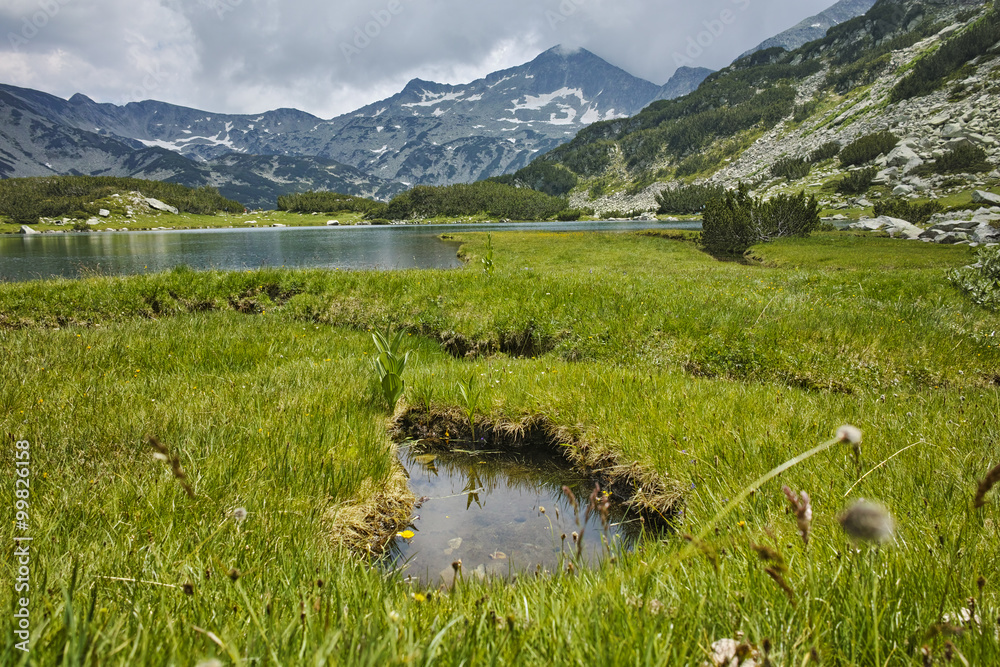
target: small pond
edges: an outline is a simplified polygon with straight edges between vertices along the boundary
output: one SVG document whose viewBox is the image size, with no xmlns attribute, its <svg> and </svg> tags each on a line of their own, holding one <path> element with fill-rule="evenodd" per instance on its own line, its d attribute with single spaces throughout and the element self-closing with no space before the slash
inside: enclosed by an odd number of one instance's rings
<svg viewBox="0 0 1000 667">
<path fill-rule="evenodd" d="M 413 582 L 430 587 L 451 586 L 455 576 L 454 562 L 461 560 L 462 575 L 465 579 L 495 577 L 510 579 L 515 575 L 565 570 L 571 562 L 575 568 L 590 566 L 633 545 L 642 525 L 638 517 L 625 517 L 612 503 L 606 513 L 586 511 L 589 496 L 594 492 L 595 482 L 547 454 L 455 451 L 443 454 L 422 454 L 406 448 L 400 457 L 409 474 L 411 491 L 420 499 L 410 528 L 398 534 L 387 556 L 389 564 Z M 580 505 L 578 513 L 562 487 L 570 487 Z"/>
</svg>

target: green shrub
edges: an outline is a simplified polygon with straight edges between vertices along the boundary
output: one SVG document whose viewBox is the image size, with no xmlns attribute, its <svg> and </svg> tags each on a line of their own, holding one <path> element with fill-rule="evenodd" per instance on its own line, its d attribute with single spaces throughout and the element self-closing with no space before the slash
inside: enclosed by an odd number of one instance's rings
<svg viewBox="0 0 1000 667">
<path fill-rule="evenodd" d="M 277 210 L 301 213 L 331 213 L 352 212 L 381 217 L 386 205 L 369 199 L 334 192 L 320 191 L 310 191 L 303 193 L 296 193 L 280 196 L 277 200 Z"/>
<path fill-rule="evenodd" d="M 808 119 L 816 110 L 819 106 L 819 103 L 815 101 L 811 101 L 805 104 L 796 106 L 794 110 L 793 118 L 796 123 L 801 123 Z"/>
<path fill-rule="evenodd" d="M 836 141 L 833 141 L 825 143 L 810 153 L 809 161 L 813 163 L 819 163 L 836 157 L 840 154 L 841 147 L 840 143 Z"/>
<path fill-rule="evenodd" d="M 806 198 L 804 191 L 794 195 L 780 195 L 767 201 L 750 197 L 748 186 L 741 184 L 738 190 L 727 192 L 723 198 L 710 200 L 705 208 L 701 241 L 708 251 L 723 254 L 742 254 L 752 245 L 769 242 L 777 238 L 791 236 L 808 236 L 819 224 L 819 205 L 814 197 Z"/>
<path fill-rule="evenodd" d="M 0 190 L 0 214 L 7 216 L 10 222 L 16 224 L 37 224 L 42 214 L 42 208 L 39 199 L 28 191 L 19 189 Z"/>
<path fill-rule="evenodd" d="M 553 163 L 543 159 L 538 159 L 511 175 L 507 175 L 491 178 L 486 180 L 508 185 L 517 186 L 522 185 L 539 191 L 549 195 L 559 197 L 567 195 L 578 183 L 578 176 L 564 166 Z"/>
<path fill-rule="evenodd" d="M 576 221 L 591 214 L 589 214 L 586 210 L 580 209 L 566 209 L 556 214 L 556 219 L 560 221 Z"/>
<path fill-rule="evenodd" d="M 698 153 L 682 160 L 676 170 L 676 176 L 681 177 L 692 176 L 709 169 L 716 164 L 711 158 L 701 153 Z"/>
<path fill-rule="evenodd" d="M 945 208 L 939 203 L 935 201 L 918 204 L 899 199 L 890 199 L 877 202 L 874 207 L 874 213 L 875 217 L 886 216 L 905 220 L 915 224 L 927 223 L 934 214 L 942 212 Z"/>
<path fill-rule="evenodd" d="M 978 261 L 975 265 L 953 271 L 949 276 L 952 283 L 957 287 L 968 294 L 972 301 L 991 310 L 1000 310 L 1000 246 L 981 248 L 978 252 L 977 257 Z"/>
<path fill-rule="evenodd" d="M 874 180 L 878 173 L 876 166 L 863 169 L 854 171 L 848 174 L 837 184 L 836 191 L 841 194 L 856 195 L 864 194 L 871 187 Z"/>
<path fill-rule="evenodd" d="M 773 164 L 770 170 L 772 177 L 779 178 L 785 178 L 790 181 L 805 178 L 810 173 L 811 167 L 811 163 L 802 158 L 784 158 Z"/>
<path fill-rule="evenodd" d="M 471 216 L 483 214 L 500 219 L 535 221 L 550 219 L 567 208 L 568 203 L 565 198 L 554 197 L 526 187 L 521 188 L 490 181 L 481 181 L 476 183 L 445 186 L 418 186 L 393 198 L 383 213 L 387 218 L 400 219 Z"/>
<path fill-rule="evenodd" d="M 913 172 L 917 175 L 971 173 L 979 173 L 992 170 L 993 166 L 987 159 L 987 153 L 979 147 L 968 144 L 960 144 L 934 162 L 922 165 Z"/>
<path fill-rule="evenodd" d="M 79 176 L 59 176 L 55 177 L 37 177 L 0 180 L 0 213 L 9 215 L 4 208 L 12 206 L 23 211 L 26 217 L 37 209 L 37 217 L 62 217 L 86 210 L 93 202 L 118 194 L 137 191 L 148 197 L 156 198 L 187 213 L 198 214 L 213 214 L 220 211 L 242 213 L 245 209 L 241 203 L 223 198 L 215 188 L 207 186 L 193 189 L 174 183 L 127 178 Z"/>
<path fill-rule="evenodd" d="M 722 185 L 690 185 L 662 191 L 656 197 L 659 214 L 695 214 L 701 212 L 709 200 L 722 198 L 726 191 Z"/>
<path fill-rule="evenodd" d="M 882 155 L 890 152 L 894 149 L 900 140 L 897 136 L 888 131 L 883 131 L 861 137 L 842 149 L 840 153 L 840 164 L 845 167 L 861 165 L 871 161 Z"/>
</svg>

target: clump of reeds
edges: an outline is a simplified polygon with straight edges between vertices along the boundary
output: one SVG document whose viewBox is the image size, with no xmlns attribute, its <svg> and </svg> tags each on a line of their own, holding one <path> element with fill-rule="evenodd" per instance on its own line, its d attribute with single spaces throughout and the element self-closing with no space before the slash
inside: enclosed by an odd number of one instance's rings
<svg viewBox="0 0 1000 667">
<path fill-rule="evenodd" d="M 182 486 L 190 498 L 196 498 L 195 494 L 190 484 L 187 480 L 187 475 L 181 466 L 179 456 L 162 443 L 154 436 L 149 436 L 148 441 L 149 445 L 155 450 L 154 454 L 154 458 L 169 463 L 173 475 Z"/>
</svg>

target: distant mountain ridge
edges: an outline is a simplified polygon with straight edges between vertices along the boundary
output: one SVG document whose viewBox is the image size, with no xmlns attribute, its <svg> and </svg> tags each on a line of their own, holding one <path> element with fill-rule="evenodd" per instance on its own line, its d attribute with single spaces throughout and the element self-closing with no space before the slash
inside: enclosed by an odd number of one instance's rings
<svg viewBox="0 0 1000 667">
<path fill-rule="evenodd" d="M 97 102 L 80 93 L 66 100 L 38 91 L 0 85 L 0 177 L 58 174 L 105 174 L 169 180 L 189 185 L 213 184 L 226 196 L 256 206 L 272 206 L 277 195 L 312 189 L 336 189 L 348 194 L 385 198 L 416 184 L 443 185 L 514 173 L 539 156 L 566 144 L 591 125 L 633 118 L 649 105 L 675 99 L 694 92 L 712 72 L 704 68 L 680 67 L 663 87 L 633 76 L 584 49 L 554 47 L 528 62 L 459 86 L 414 79 L 395 95 L 329 121 L 296 109 L 280 109 L 257 114 L 218 114 L 150 100 L 120 106 Z M 822 15 L 833 21 L 852 14 L 870 0 L 843 0 Z"/>
<path fill-rule="evenodd" d="M 54 120 L 67 113 L 68 101 L 36 91 L 0 85 L 0 177 L 47 176 L 61 174 L 123 176 L 174 182 L 193 187 L 208 185 L 217 187 L 223 195 L 252 207 L 271 208 L 279 195 L 310 189 L 331 190 L 378 199 L 387 199 L 407 189 L 404 185 L 374 177 L 348 166 L 323 158 L 288 156 L 262 156 L 232 153 L 207 161 L 195 161 L 160 146 L 145 146 L 139 141 L 110 136 L 105 132 L 86 131 Z"/>
<path fill-rule="evenodd" d="M 336 161 L 385 179 L 412 184 L 444 184 L 473 181 L 521 168 L 535 156 L 571 139 L 579 129 L 593 122 L 625 117 L 637 113 L 660 93 L 659 86 L 633 76 L 584 49 L 571 50 L 556 46 L 524 65 L 497 72 L 465 85 L 450 85 L 414 79 L 400 93 L 329 121 L 295 109 L 281 109 L 258 114 L 216 114 L 155 101 L 143 101 L 122 106 L 98 103 L 79 93 L 66 101 L 35 91 L 2 87 L 22 99 L 48 121 L 120 141 L 134 148 L 165 148 L 197 161 L 211 161 L 230 153 L 261 155 L 309 156 Z"/>
<path fill-rule="evenodd" d="M 823 38 L 831 27 L 862 15 L 872 8 L 878 0 L 840 0 L 836 4 L 824 11 L 814 16 L 807 18 L 791 28 L 763 42 L 754 48 L 742 54 L 739 58 L 743 58 L 756 52 L 776 47 L 781 47 L 788 51 L 794 50 L 812 41 Z"/>
</svg>

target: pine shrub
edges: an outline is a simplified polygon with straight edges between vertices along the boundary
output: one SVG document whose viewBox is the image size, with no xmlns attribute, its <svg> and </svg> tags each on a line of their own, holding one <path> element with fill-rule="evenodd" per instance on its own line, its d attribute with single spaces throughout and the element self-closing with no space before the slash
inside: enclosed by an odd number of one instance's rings
<svg viewBox="0 0 1000 667">
<path fill-rule="evenodd" d="M 878 169 L 875 167 L 868 168 L 854 171 L 846 175 L 837 185 L 836 189 L 838 193 L 852 195 L 861 195 L 868 191 L 872 185 L 874 180 L 878 173 Z"/>
<path fill-rule="evenodd" d="M 660 214 L 695 214 L 701 212 L 710 199 L 721 199 L 725 194 L 725 188 L 720 185 L 689 185 L 663 191 L 656 196 Z"/>
<path fill-rule="evenodd" d="M 969 173 L 978 173 L 989 171 L 994 168 L 987 159 L 987 154 L 982 148 L 969 144 L 960 144 L 934 162 L 920 166 L 915 172 L 917 175 Z"/>
<path fill-rule="evenodd" d="M 804 192 L 794 195 L 778 195 L 767 202 L 750 196 L 748 186 L 741 184 L 738 190 L 728 192 L 720 199 L 710 200 L 705 208 L 701 241 L 709 252 L 732 255 L 742 254 L 753 245 L 789 236 L 807 236 L 819 226 L 819 205 L 814 197 L 807 198 Z"/>
<path fill-rule="evenodd" d="M 773 178 L 784 178 L 790 181 L 805 178 L 810 173 L 811 167 L 811 163 L 802 158 L 784 158 L 774 163 L 771 167 L 770 172 Z"/>
<path fill-rule="evenodd" d="M 942 212 L 945 208 L 939 203 L 934 201 L 917 204 L 900 199 L 890 199 L 877 202 L 874 207 L 874 215 L 878 217 L 885 216 L 905 220 L 915 224 L 927 223 L 934 214 Z"/>
<path fill-rule="evenodd" d="M 972 301 L 991 310 L 1000 310 L 1000 246 L 980 248 L 977 257 L 977 264 L 953 271 L 949 276 L 952 283 L 961 290 L 968 294 Z"/>
<path fill-rule="evenodd" d="M 862 165 L 875 159 L 881 155 L 886 154 L 893 150 L 899 142 L 899 138 L 895 135 L 888 131 L 883 131 L 861 137 L 845 147 L 840 153 L 840 162 L 843 167 Z"/>
<path fill-rule="evenodd" d="M 819 163 L 837 157 L 841 149 L 840 143 L 836 141 L 831 141 L 822 145 L 810 153 L 809 161 L 813 163 Z"/>
</svg>

